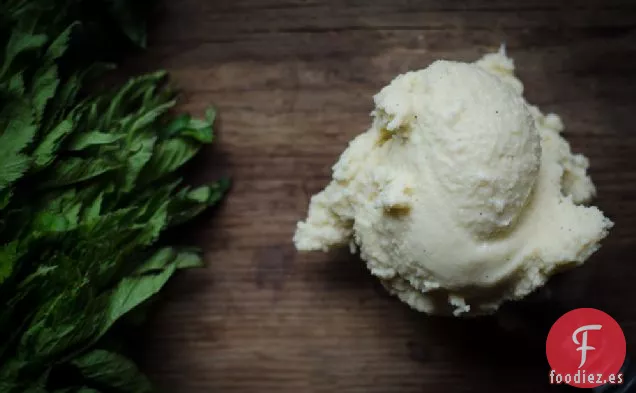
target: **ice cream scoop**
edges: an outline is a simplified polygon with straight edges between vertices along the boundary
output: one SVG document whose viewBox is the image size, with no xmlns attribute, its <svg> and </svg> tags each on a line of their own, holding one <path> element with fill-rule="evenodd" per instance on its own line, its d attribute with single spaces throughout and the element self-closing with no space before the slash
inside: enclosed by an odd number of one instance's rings
<svg viewBox="0 0 636 393">
<path fill-rule="evenodd" d="M 586 174 L 588 160 L 580 155 L 573 155 L 568 144 L 560 134 L 564 126 L 556 114 L 545 115 L 524 100 L 522 83 L 514 76 L 514 65 L 503 49 L 472 63 L 438 60 L 425 69 L 399 75 L 376 95 L 371 128 L 353 139 L 333 168 L 333 180 L 324 190 L 312 197 L 307 219 L 299 223 L 293 240 L 299 251 L 326 250 L 349 244 L 354 252 L 357 248 L 372 274 L 380 278 L 387 289 L 415 309 L 432 314 L 475 315 L 493 313 L 504 301 L 520 299 L 546 283 L 554 273 L 582 264 L 595 252 L 613 224 L 598 208 L 583 205 L 595 195 L 594 185 Z"/>
</svg>

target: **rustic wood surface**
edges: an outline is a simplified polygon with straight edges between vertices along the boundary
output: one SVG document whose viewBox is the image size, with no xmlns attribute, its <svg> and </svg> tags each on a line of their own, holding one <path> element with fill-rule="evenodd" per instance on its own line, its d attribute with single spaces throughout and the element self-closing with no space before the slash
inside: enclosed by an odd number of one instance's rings
<svg viewBox="0 0 636 393">
<path fill-rule="evenodd" d="M 439 58 L 473 61 L 505 42 L 516 63 L 530 102 L 562 115 L 573 150 L 587 155 L 592 161 L 591 173 L 600 193 L 596 202 L 617 224 L 602 248 L 585 266 L 565 276 L 557 288 L 559 296 L 573 306 L 591 306 L 607 311 L 621 323 L 632 351 L 636 348 L 636 267 L 636 134 L 633 129 L 636 110 L 636 5 L 635 1 L 485 0 L 184 0 L 166 2 L 150 35 L 150 49 L 125 66 L 132 71 L 166 67 L 183 91 L 183 108 L 199 114 L 211 103 L 221 111 L 217 144 L 204 152 L 192 174 L 198 182 L 229 173 L 235 183 L 224 204 L 186 236 L 205 248 L 208 269 L 183 273 L 170 285 L 166 300 L 154 316 L 144 352 L 145 366 L 164 391 L 184 393 L 311 392 L 401 393 L 418 392 L 550 392 L 543 346 L 530 350 L 500 331 L 493 320 L 462 321 L 425 317 L 386 295 L 357 258 L 344 253 L 298 255 L 290 242 L 297 221 L 304 217 L 310 196 L 328 183 L 331 167 L 349 140 L 369 126 L 373 94 L 400 72 L 424 67 Z"/>
</svg>

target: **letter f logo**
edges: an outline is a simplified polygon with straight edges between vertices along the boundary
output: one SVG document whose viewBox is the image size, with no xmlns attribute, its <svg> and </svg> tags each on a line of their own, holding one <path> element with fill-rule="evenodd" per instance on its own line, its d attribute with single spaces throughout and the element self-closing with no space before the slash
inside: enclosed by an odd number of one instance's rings
<svg viewBox="0 0 636 393">
<path fill-rule="evenodd" d="M 550 383 L 561 383 L 580 388 L 594 388 L 605 384 L 609 380 L 610 384 L 612 373 L 615 379 L 621 371 L 626 359 L 626 347 L 625 336 L 618 322 L 601 310 L 590 308 L 579 308 L 567 312 L 554 323 L 548 334 L 546 341 L 546 356 L 554 375 L 550 374 Z M 569 382 L 566 375 L 572 378 Z"/>
<path fill-rule="evenodd" d="M 572 336 L 572 339 L 575 344 L 580 345 L 576 350 L 581 352 L 581 362 L 578 368 L 580 369 L 585 363 L 586 359 L 587 351 L 591 350 L 595 350 L 596 348 L 587 345 L 588 340 L 588 330 L 600 330 L 602 327 L 602 325 L 586 325 L 582 326 L 575 330 Z M 582 339 L 580 343 L 577 338 L 578 334 L 582 332 Z"/>
</svg>

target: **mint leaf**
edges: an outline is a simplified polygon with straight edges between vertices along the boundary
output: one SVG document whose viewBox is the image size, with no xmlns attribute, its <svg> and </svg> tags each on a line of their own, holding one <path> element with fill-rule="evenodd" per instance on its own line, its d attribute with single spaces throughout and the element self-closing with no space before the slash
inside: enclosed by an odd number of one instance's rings
<svg viewBox="0 0 636 393">
<path fill-rule="evenodd" d="M 135 78 L 131 78 L 110 100 L 108 108 L 102 117 L 103 121 L 108 124 L 112 124 L 114 120 L 123 117 L 124 111 L 127 107 L 123 103 L 134 101 L 144 94 L 149 89 L 153 89 L 166 77 L 167 73 L 164 71 L 158 71 L 158 72 L 146 74 Z"/>
<path fill-rule="evenodd" d="M 49 46 L 45 55 L 49 60 L 56 60 L 62 56 L 65 52 L 68 46 L 68 42 L 73 29 L 80 23 L 74 22 L 60 34 L 58 36 Z"/>
<path fill-rule="evenodd" d="M 205 120 L 193 119 L 189 114 L 183 114 L 167 124 L 161 134 L 164 139 L 175 137 L 190 138 L 201 143 L 211 143 L 213 140 L 213 125 L 216 118 L 216 112 L 214 108 L 208 108 Z"/>
<path fill-rule="evenodd" d="M 28 156 L 21 154 L 15 154 L 10 156 L 0 157 L 0 191 L 22 176 L 27 169 L 30 161 Z M 2 146 L 0 147 L 0 156 L 3 152 Z"/>
<path fill-rule="evenodd" d="M 97 131 L 90 131 L 92 132 L 83 133 L 76 136 L 70 144 L 68 148 L 74 151 L 80 151 L 85 149 L 89 147 L 111 144 L 118 141 L 122 140 L 125 136 L 125 134 L 117 134 L 105 133 Z"/>
<path fill-rule="evenodd" d="M 0 190 L 5 188 L 23 175 L 29 167 L 30 158 L 22 152 L 33 139 L 37 129 L 33 123 L 33 117 L 29 106 L 22 101 L 6 107 L 0 113 L 0 126 L 6 124 L 2 134 L 0 134 Z"/>
<path fill-rule="evenodd" d="M 192 190 L 186 189 L 183 190 L 171 200 L 168 209 L 169 219 L 170 225 L 177 225 L 187 221 L 198 215 L 208 208 L 218 203 L 230 187 L 230 183 L 229 179 L 222 179 L 215 183 L 208 185 L 198 187 Z"/>
<path fill-rule="evenodd" d="M 9 188 L 4 188 L 6 189 L 0 190 L 0 210 L 2 210 L 7 207 L 13 195 L 13 190 Z M 0 222 L 0 226 L 2 224 L 1 220 Z"/>
<path fill-rule="evenodd" d="M 176 103 L 176 93 L 167 82 L 167 72 L 160 71 L 131 78 L 123 85 L 102 90 L 99 77 L 112 66 L 96 62 L 104 55 L 117 57 L 117 41 L 123 33 L 137 43 L 145 42 L 144 23 L 148 3 L 123 0 L 19 0 L 0 3 L 4 33 L 1 37 L 0 98 L 0 304 L 0 393 L 74 393 L 151 391 L 150 384 L 130 360 L 120 354 L 126 330 L 140 326 L 161 290 L 177 270 L 200 267 L 204 261 L 198 250 L 156 244 L 161 232 L 170 225 L 183 223 L 218 202 L 230 184 L 226 181 L 195 187 L 184 186 L 179 170 L 206 144 L 212 142 L 215 111 L 209 109 L 205 119 L 169 113 Z"/>
<path fill-rule="evenodd" d="M 142 275 L 148 273 L 156 273 L 161 271 L 166 268 L 167 265 L 174 261 L 177 254 L 173 248 L 169 247 L 165 247 L 156 251 L 148 260 L 138 267 L 135 271 L 135 275 Z"/>
<path fill-rule="evenodd" d="M 65 119 L 56 126 L 51 132 L 47 134 L 34 151 L 33 155 L 35 159 L 34 164 L 38 169 L 49 165 L 54 158 L 57 151 L 64 138 L 73 131 L 73 123 L 71 119 Z"/>
<path fill-rule="evenodd" d="M 161 131 L 160 136 L 163 139 L 167 139 L 178 134 L 182 130 L 188 127 L 192 119 L 191 115 L 187 113 L 183 113 L 175 117 L 168 123 L 164 127 Z"/>
<path fill-rule="evenodd" d="M 0 89 L 5 89 L 8 94 L 12 94 L 18 96 L 23 96 L 26 89 L 24 79 L 22 73 L 17 73 L 9 78 L 8 82 L 4 82 Z"/>
<path fill-rule="evenodd" d="M 153 296 L 157 294 L 176 270 L 176 264 L 170 264 L 156 273 L 129 276 L 123 279 L 111 295 L 110 300 L 105 327 L 108 328 L 121 317 Z"/>
<path fill-rule="evenodd" d="M 167 175 L 173 172 L 182 166 L 194 156 L 198 151 L 200 147 L 193 143 L 179 139 L 169 139 L 159 142 L 156 146 L 150 160 L 140 175 L 140 179 L 144 182 L 150 182 Z"/>
<path fill-rule="evenodd" d="M 54 165 L 48 179 L 41 184 L 39 188 L 46 188 L 66 186 L 89 180 L 118 168 L 122 165 L 116 162 L 111 162 L 101 158 L 91 159 L 69 158 Z"/>
<path fill-rule="evenodd" d="M 79 288 L 69 288 L 57 294 L 43 304 L 34 317 L 32 323 L 20 340 L 20 351 L 24 353 L 27 359 L 46 361 L 61 356 L 85 345 L 101 335 L 105 317 L 98 301 L 89 299 L 86 287 Z"/>
<path fill-rule="evenodd" d="M 4 76 L 6 72 L 10 69 L 17 57 L 22 53 L 40 48 L 47 42 L 47 36 L 43 34 L 35 34 L 37 35 L 30 34 L 17 30 L 13 30 L 5 49 L 5 55 L 2 66 L 0 69 L 0 76 Z"/>
<path fill-rule="evenodd" d="M 176 100 L 172 100 L 170 101 L 159 105 L 153 108 L 148 110 L 134 121 L 129 132 L 134 133 L 145 128 L 156 121 L 159 117 L 165 113 L 176 104 Z"/>
<path fill-rule="evenodd" d="M 100 349 L 96 349 L 71 361 L 71 364 L 79 370 L 85 379 L 100 386 L 124 393 L 146 393 L 152 391 L 152 387 L 149 381 L 139 370 L 134 363 L 120 355 L 115 353 Z"/>
<path fill-rule="evenodd" d="M 47 103 L 54 95 L 59 84 L 57 73 L 57 67 L 52 64 L 45 67 L 40 68 L 36 73 L 33 79 L 33 85 L 31 93 L 31 97 L 33 109 L 37 122 L 40 122 Z"/>
<path fill-rule="evenodd" d="M 95 199 L 90 202 L 84 210 L 82 214 L 82 220 L 80 221 L 86 222 L 90 222 L 99 218 L 101 212 L 104 195 L 104 192 L 100 192 L 95 198 Z"/>
<path fill-rule="evenodd" d="M 192 250 L 183 250 L 179 252 L 179 253 L 174 262 L 178 269 L 183 269 L 198 268 L 203 267 L 203 261 L 199 253 Z"/>
<path fill-rule="evenodd" d="M 18 245 L 17 241 L 14 241 L 0 248 L 0 285 L 11 275 L 13 271 L 19 256 L 17 250 Z"/>
<path fill-rule="evenodd" d="M 138 140 L 134 145 L 133 149 L 135 152 L 127 159 L 127 170 L 123 179 L 122 190 L 125 192 L 129 192 L 134 186 L 140 173 L 141 173 L 144 167 L 151 158 L 153 154 L 153 149 L 157 138 L 153 136 Z"/>
</svg>

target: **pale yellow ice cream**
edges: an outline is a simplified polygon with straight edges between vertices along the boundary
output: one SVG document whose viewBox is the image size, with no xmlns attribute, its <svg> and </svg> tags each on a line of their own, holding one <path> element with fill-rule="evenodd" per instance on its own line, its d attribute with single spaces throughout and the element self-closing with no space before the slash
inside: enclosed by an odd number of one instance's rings
<svg viewBox="0 0 636 393">
<path fill-rule="evenodd" d="M 299 223 L 293 240 L 298 250 L 326 250 L 349 244 L 354 252 L 358 248 L 371 273 L 380 278 L 389 291 L 417 310 L 433 314 L 475 315 L 494 312 L 504 301 L 522 298 L 547 281 L 555 272 L 581 264 L 595 251 L 613 224 L 595 207 L 582 206 L 595 195 L 594 186 L 587 174 L 588 160 L 580 155 L 573 155 L 568 144 L 560 134 L 564 126 L 556 114 L 545 115 L 523 99 L 523 84 L 514 76 L 514 65 L 502 49 L 473 63 L 437 61 L 425 69 L 400 75 L 374 97 L 376 107 L 371 128 L 353 140 L 333 168 L 333 180 L 323 191 L 312 197 L 307 220 Z"/>
</svg>

